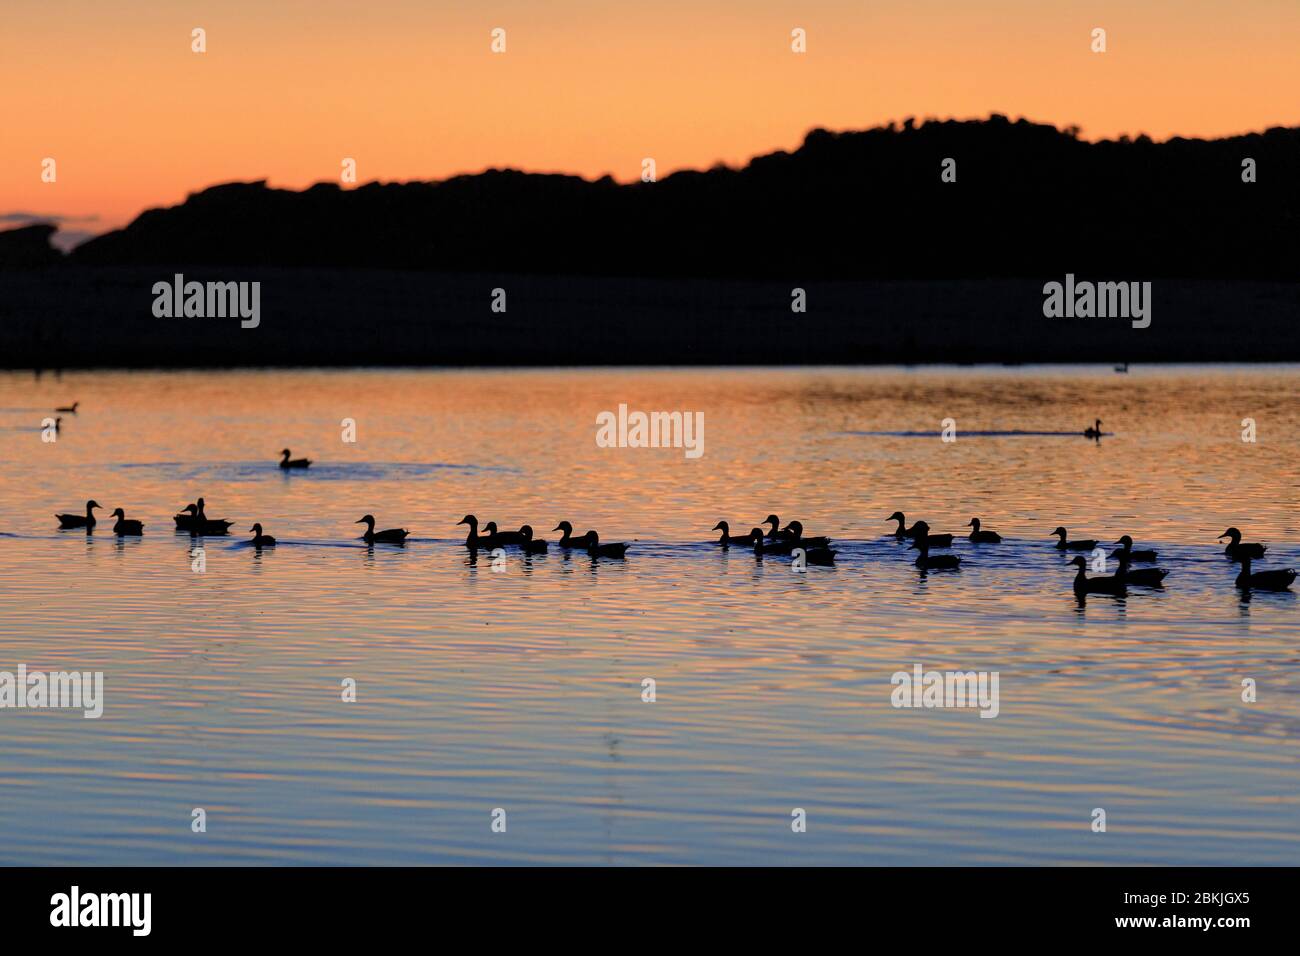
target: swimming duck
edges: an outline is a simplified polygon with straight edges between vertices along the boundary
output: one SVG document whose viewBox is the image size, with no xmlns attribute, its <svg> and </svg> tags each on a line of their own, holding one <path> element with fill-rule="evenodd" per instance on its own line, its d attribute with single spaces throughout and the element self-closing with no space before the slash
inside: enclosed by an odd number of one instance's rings
<svg viewBox="0 0 1300 956">
<path fill-rule="evenodd" d="M 566 549 L 587 549 L 590 543 L 589 534 L 577 537 L 572 536 L 573 527 L 569 521 L 561 521 L 552 531 L 562 531 L 562 536 L 558 543 L 559 547 Z"/>
<path fill-rule="evenodd" d="M 1100 419 L 1096 419 L 1093 427 L 1086 429 L 1083 433 L 1084 437 L 1095 439 L 1102 437 L 1101 427 L 1102 423 Z"/>
<path fill-rule="evenodd" d="M 391 529 L 375 532 L 375 520 L 372 515 L 368 514 L 354 523 L 363 523 L 367 525 L 367 529 L 362 537 L 367 543 L 372 544 L 377 542 L 403 544 L 410 532 L 406 529 Z"/>
<path fill-rule="evenodd" d="M 97 522 L 92 509 L 104 507 L 93 500 L 87 500 L 85 515 L 69 514 L 59 514 L 55 515 L 59 522 L 61 528 L 67 529 L 76 528 L 93 528 Z"/>
<path fill-rule="evenodd" d="M 586 535 L 589 542 L 588 547 L 588 552 L 591 556 L 596 557 L 623 558 L 628 548 L 627 543 L 612 543 L 604 544 L 600 543 L 598 533 L 594 530 L 589 530 Z"/>
<path fill-rule="evenodd" d="M 1292 569 L 1280 569 L 1252 572 L 1250 555 L 1242 555 L 1239 559 L 1241 563 L 1241 570 L 1235 581 L 1237 587 L 1243 590 L 1250 590 L 1254 589 L 1279 591 L 1288 589 L 1297 576 L 1297 572 Z"/>
<path fill-rule="evenodd" d="M 255 548 L 272 547 L 276 546 L 276 539 L 272 536 L 263 534 L 263 529 L 261 523 L 255 523 L 250 530 L 254 535 L 252 542 Z"/>
<path fill-rule="evenodd" d="M 825 548 L 829 546 L 831 540 L 824 536 L 820 536 L 808 538 L 803 538 L 803 528 L 802 523 L 796 520 L 792 520 L 779 533 L 783 539 L 792 541 L 806 549 L 810 547 L 817 548 Z"/>
<path fill-rule="evenodd" d="M 1091 539 L 1085 540 L 1069 541 L 1067 538 L 1067 530 L 1063 527 L 1058 527 L 1051 533 L 1060 538 L 1056 546 L 1058 550 L 1083 551 L 1093 551 L 1097 546 L 1097 541 Z"/>
<path fill-rule="evenodd" d="M 124 509 L 118 508 L 113 511 L 113 516 L 118 519 L 114 525 L 114 531 L 117 535 L 124 536 L 137 536 L 142 534 L 143 528 L 142 522 L 135 520 L 129 520 L 125 518 Z"/>
<path fill-rule="evenodd" d="M 228 533 L 233 521 L 222 519 L 209 519 L 205 512 L 205 500 L 202 496 L 197 499 L 195 516 L 189 526 L 191 535 L 223 535 Z"/>
<path fill-rule="evenodd" d="M 71 406 L 59 407 L 55 409 L 56 412 L 65 413 L 77 414 L 77 410 L 79 405 L 79 401 L 74 401 Z"/>
<path fill-rule="evenodd" d="M 1125 580 L 1118 576 L 1109 576 L 1088 578 L 1086 574 L 1086 561 L 1081 555 L 1072 559 L 1070 563 L 1080 568 L 1073 582 L 1074 593 L 1080 596 L 1091 593 L 1122 595 L 1126 593 L 1126 587 Z"/>
<path fill-rule="evenodd" d="M 1169 571 L 1159 568 L 1143 568 L 1132 571 L 1129 566 L 1129 560 L 1123 552 L 1116 552 L 1119 557 L 1119 565 L 1116 577 L 1122 580 L 1126 585 L 1156 587 L 1161 587 L 1163 579 L 1168 575 Z"/>
<path fill-rule="evenodd" d="M 780 521 L 777 515 L 773 514 L 769 514 L 764 520 L 763 524 L 771 524 L 771 528 L 765 532 L 765 537 L 770 540 L 781 538 L 780 527 Z"/>
<path fill-rule="evenodd" d="M 732 536 L 729 531 L 729 524 L 725 520 L 720 522 L 711 530 L 723 532 L 716 543 L 725 546 L 729 545 L 748 546 L 754 543 L 756 534 L 759 541 L 763 538 L 763 529 L 753 529 L 749 534 Z"/>
<path fill-rule="evenodd" d="M 548 545 L 544 539 L 533 539 L 533 529 L 528 524 L 521 526 L 520 533 L 524 539 L 520 546 L 525 554 L 532 554 L 547 553 Z"/>
<path fill-rule="evenodd" d="M 953 534 L 930 534 L 928 524 L 924 521 L 917 521 L 908 533 L 915 541 L 924 539 L 927 548 L 932 547 L 946 548 L 951 547 L 953 540 Z"/>
<path fill-rule="evenodd" d="M 979 518 L 972 518 L 967 527 L 973 527 L 973 530 L 968 537 L 971 542 L 976 543 L 999 543 L 1003 540 L 998 533 L 990 531 L 982 531 L 980 528 L 981 522 Z"/>
<path fill-rule="evenodd" d="M 788 539 L 766 539 L 762 528 L 753 528 L 751 534 L 755 555 L 760 557 L 765 554 L 788 556 L 798 545 L 795 541 Z"/>
<path fill-rule="evenodd" d="M 198 510 L 198 506 L 194 503 L 190 503 L 173 517 L 178 529 L 185 530 L 189 530 L 194 524 L 197 518 Z"/>
<path fill-rule="evenodd" d="M 486 545 L 480 539 L 478 532 L 478 519 L 473 514 L 468 514 L 456 524 L 460 525 L 463 524 L 469 526 L 469 532 L 465 543 L 466 547 L 472 550 Z"/>
<path fill-rule="evenodd" d="M 526 539 L 520 531 L 499 531 L 495 521 L 490 521 L 484 526 L 485 536 L 488 542 L 486 546 L 493 548 L 508 544 L 512 545 L 523 544 Z"/>
<path fill-rule="evenodd" d="M 1262 558 L 1267 547 L 1257 543 L 1241 543 L 1242 534 L 1236 527 L 1230 527 L 1218 538 L 1221 540 L 1226 537 L 1231 539 L 1226 547 L 1224 553 L 1231 558 L 1238 560 L 1245 558 Z"/>
<path fill-rule="evenodd" d="M 1123 547 L 1111 553 L 1111 557 L 1122 560 L 1145 562 L 1157 560 L 1157 551 L 1148 549 L 1142 550 L 1134 550 L 1132 537 L 1126 534 L 1115 542 Z"/>
<path fill-rule="evenodd" d="M 949 569 L 958 570 L 961 558 L 954 555 L 940 555 L 930 556 L 929 551 L 930 545 L 926 537 L 918 536 L 908 548 L 919 550 L 920 554 L 916 560 L 915 565 L 922 570 L 942 570 Z"/>
<path fill-rule="evenodd" d="M 290 459 L 290 450 L 286 448 L 281 453 L 283 457 L 279 463 L 279 467 L 286 470 L 291 469 L 306 469 L 312 464 L 312 460 L 306 458 L 298 459 Z"/>
<path fill-rule="evenodd" d="M 906 526 L 905 515 L 901 511 L 896 511 L 885 520 L 890 521 L 897 520 L 898 526 L 894 532 L 894 537 L 898 539 L 904 539 L 910 536 Z"/>
<path fill-rule="evenodd" d="M 827 547 L 822 546 L 814 547 L 805 547 L 801 544 L 794 549 L 804 551 L 804 560 L 807 565 L 826 566 L 834 566 L 835 551 Z"/>
</svg>

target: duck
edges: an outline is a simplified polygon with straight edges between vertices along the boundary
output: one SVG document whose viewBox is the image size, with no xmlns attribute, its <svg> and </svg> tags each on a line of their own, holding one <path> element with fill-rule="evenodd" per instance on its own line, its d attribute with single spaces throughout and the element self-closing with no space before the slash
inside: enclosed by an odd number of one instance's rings
<svg viewBox="0 0 1300 956">
<path fill-rule="evenodd" d="M 55 411 L 59 413 L 64 413 L 77 414 L 77 410 L 79 405 L 79 401 L 75 401 L 69 406 L 64 406 L 56 408 Z"/>
<path fill-rule="evenodd" d="M 249 530 L 255 534 L 251 542 L 255 548 L 272 547 L 276 546 L 276 539 L 272 536 L 263 534 L 263 529 L 261 523 L 255 523 Z"/>
<path fill-rule="evenodd" d="M 803 538 L 803 528 L 802 523 L 792 519 L 784 529 L 779 532 L 783 539 L 792 541 L 806 549 L 810 547 L 817 548 L 827 548 L 830 544 L 830 539 L 824 536 L 820 536 L 808 538 Z"/>
<path fill-rule="evenodd" d="M 973 528 L 968 538 L 972 543 L 999 543 L 1003 540 L 998 533 L 990 531 L 981 531 L 981 520 L 973 517 L 967 526 Z"/>
<path fill-rule="evenodd" d="M 763 523 L 767 524 L 771 524 L 771 529 L 765 532 L 765 537 L 770 540 L 778 539 L 781 537 L 780 528 L 780 521 L 778 516 L 774 514 L 769 514 Z"/>
<path fill-rule="evenodd" d="M 602 544 L 599 540 L 599 536 L 595 530 L 589 530 L 586 535 L 588 542 L 588 553 L 593 557 L 623 558 L 628 548 L 627 543 L 610 543 Z"/>
<path fill-rule="evenodd" d="M 1093 426 L 1084 430 L 1083 434 L 1085 438 L 1098 439 L 1102 436 L 1101 427 L 1102 423 L 1100 419 L 1096 419 Z"/>
<path fill-rule="evenodd" d="M 1226 537 L 1231 539 L 1224 551 L 1225 555 L 1236 560 L 1244 558 L 1262 558 L 1267 549 L 1264 545 L 1256 543 L 1241 543 L 1242 532 L 1234 527 L 1230 527 L 1218 538 L 1221 540 Z"/>
<path fill-rule="evenodd" d="M 826 566 L 833 566 L 836 552 L 828 547 L 823 546 L 805 547 L 802 543 L 796 546 L 795 550 L 804 550 L 804 560 L 807 565 Z"/>
<path fill-rule="evenodd" d="M 908 548 L 919 550 L 920 554 L 914 563 L 920 570 L 959 570 L 961 557 L 954 555 L 942 555 L 930 556 L 929 551 L 930 545 L 926 537 L 918 536 Z"/>
<path fill-rule="evenodd" d="M 908 533 L 915 541 L 924 539 L 927 548 L 932 547 L 946 548 L 951 547 L 953 540 L 953 534 L 930 534 L 928 524 L 924 521 L 917 521 Z"/>
<path fill-rule="evenodd" d="M 197 518 L 198 510 L 198 506 L 194 503 L 190 503 L 174 516 L 174 520 L 177 528 L 183 530 L 189 530 L 194 524 Z"/>
<path fill-rule="evenodd" d="M 1251 562 L 1251 556 L 1247 554 L 1240 557 L 1241 569 L 1235 580 L 1236 586 L 1243 590 L 1250 590 L 1255 589 L 1276 591 L 1287 590 L 1297 577 L 1297 572 L 1292 569 L 1274 569 L 1256 572 L 1252 573 Z"/>
<path fill-rule="evenodd" d="M 1159 568 L 1145 568 L 1134 570 L 1130 570 L 1128 557 L 1122 552 L 1116 552 L 1119 556 L 1119 565 L 1116 577 L 1120 579 L 1127 585 L 1151 587 L 1162 587 L 1163 579 L 1169 574 L 1167 570 Z"/>
<path fill-rule="evenodd" d="M 143 528 L 142 522 L 137 520 L 127 520 L 123 509 L 119 507 L 113 511 L 113 515 L 117 520 L 114 525 L 114 532 L 120 536 L 138 536 L 142 534 Z"/>
<path fill-rule="evenodd" d="M 548 544 L 544 539 L 533 539 L 533 529 L 526 524 L 520 527 L 520 533 L 524 538 L 520 546 L 525 554 L 535 554 L 546 553 L 548 549 Z"/>
<path fill-rule="evenodd" d="M 378 543 L 390 543 L 403 544 L 410 532 L 405 529 L 391 529 L 375 532 L 375 518 L 371 514 L 367 514 L 353 523 L 363 523 L 367 525 L 367 529 L 362 538 L 369 544 Z"/>
<path fill-rule="evenodd" d="M 752 545 L 756 539 L 761 540 L 763 536 L 763 529 L 753 529 L 749 534 L 732 536 L 729 531 L 729 523 L 723 519 L 711 530 L 723 532 L 716 543 L 725 546 L 731 545 L 746 546 Z"/>
<path fill-rule="evenodd" d="M 1118 539 L 1115 543 L 1123 546 L 1119 549 L 1111 553 L 1111 557 L 1124 561 L 1132 561 L 1147 562 L 1156 560 L 1157 552 L 1151 549 L 1139 550 L 1133 550 L 1133 539 L 1127 534 Z"/>
<path fill-rule="evenodd" d="M 1069 561 L 1079 569 L 1073 583 L 1073 588 L 1076 595 L 1081 596 L 1091 593 L 1122 595 L 1126 594 L 1126 583 L 1123 577 L 1117 576 L 1108 576 L 1088 578 L 1086 574 L 1086 561 L 1082 556 L 1078 556 Z"/>
<path fill-rule="evenodd" d="M 293 469 L 306 469 L 312 464 L 312 460 L 306 458 L 296 459 L 290 459 L 290 450 L 286 448 L 281 451 L 282 458 L 279 463 L 279 467 L 284 470 Z"/>
<path fill-rule="evenodd" d="M 521 531 L 498 531 L 496 521 L 490 521 L 483 527 L 488 541 L 487 546 L 492 548 L 509 544 L 513 545 L 522 544 L 526 540 Z"/>
<path fill-rule="evenodd" d="M 189 528 L 192 535 L 226 535 L 234 522 L 226 519 L 209 519 L 205 513 L 205 500 L 202 496 L 197 499 L 195 516 Z"/>
<path fill-rule="evenodd" d="M 559 547 L 566 549 L 585 549 L 590 545 L 589 535 L 574 537 L 572 524 L 566 520 L 559 523 L 552 531 L 562 531 L 562 536 L 558 543 Z"/>
<path fill-rule="evenodd" d="M 473 514 L 468 514 L 457 523 L 459 525 L 469 525 L 469 531 L 465 543 L 466 547 L 472 550 L 476 549 L 484 544 L 480 539 L 478 532 L 478 519 Z"/>
<path fill-rule="evenodd" d="M 86 504 L 85 515 L 73 514 L 55 514 L 61 528 L 66 529 L 81 528 L 92 529 L 96 523 L 96 519 L 93 513 L 93 509 L 104 507 L 93 500 L 88 500 Z"/>
<path fill-rule="evenodd" d="M 898 521 L 898 526 L 892 535 L 898 539 L 904 539 L 910 536 L 906 526 L 906 521 L 905 516 L 901 511 L 896 511 L 885 520 L 890 521 Z"/>
<path fill-rule="evenodd" d="M 766 539 L 762 528 L 753 528 L 751 534 L 755 554 L 758 558 L 765 554 L 789 556 L 798 545 L 794 540 L 785 539 Z"/>
<path fill-rule="evenodd" d="M 1071 541 L 1068 538 L 1066 528 L 1058 526 L 1051 534 L 1060 537 L 1056 546 L 1057 550 L 1082 551 L 1093 551 L 1097 546 L 1097 541 L 1092 539 Z"/>
</svg>

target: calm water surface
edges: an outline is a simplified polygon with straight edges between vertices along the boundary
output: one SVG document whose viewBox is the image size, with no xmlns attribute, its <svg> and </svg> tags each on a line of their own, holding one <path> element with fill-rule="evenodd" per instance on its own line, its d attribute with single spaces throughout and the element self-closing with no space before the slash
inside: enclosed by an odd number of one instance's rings
<svg viewBox="0 0 1300 956">
<path fill-rule="evenodd" d="M 1300 369 L 790 370 L 406 371 L 0 374 L 0 669 L 104 671 L 104 717 L 57 710 L 0 710 L 0 862 L 126 864 L 304 863 L 1295 864 L 1300 854 L 1300 601 L 1295 593 L 1238 596 L 1216 536 L 1231 524 L 1269 545 L 1267 567 L 1300 565 Z M 1060 523 L 1076 538 L 1132 535 L 1171 571 L 1165 590 L 1075 602 L 1070 570 L 1047 536 Z M 501 574 L 460 547 L 465 512 L 546 536 L 561 518 L 633 545 L 626 562 L 510 554 Z M 1000 672 L 1000 715 L 892 708 L 890 675 L 919 663 L 927 669 Z M 793 574 L 787 561 L 708 545 L 719 518 L 743 531 L 773 511 L 838 540 L 839 566 Z M 705 453 L 595 447 L 595 417 L 618 407 L 705 412 Z M 956 533 L 976 514 L 1008 540 L 997 548 L 957 543 L 964 570 L 921 577 L 883 519 L 896 509 Z M 57 531 L 54 511 L 80 511 L 88 496 L 146 522 L 143 539 Z M 174 534 L 170 515 L 200 495 L 241 534 L 204 540 L 206 571 L 192 571 L 189 537 Z M 414 534 L 406 548 L 363 546 L 355 520 L 366 512 Z M 53 444 L 41 442 L 40 418 L 76 398 L 82 405 Z M 1081 430 L 1097 416 L 1114 437 L 986 436 L 975 432 Z M 319 461 L 306 473 L 283 475 L 274 464 L 282 446 Z M 281 543 L 259 554 L 243 543 L 254 520 Z M 958 441 L 888 432 L 937 432 L 943 418 L 957 421 Z M 207 810 L 208 832 L 191 833 L 192 808 Z M 1094 807 L 1108 812 L 1108 833 L 1090 832 Z M 791 833 L 792 808 L 807 810 L 807 833 Z M 1258 443 L 1240 441 L 1244 417 L 1257 421 Z M 507 833 L 490 832 L 490 813 L 507 810 Z M 1241 702 L 1242 679 L 1257 681 L 1258 702 Z M 341 442 L 342 419 L 356 419 L 357 442 Z M 356 680 L 357 702 L 340 701 L 343 679 Z M 641 701 L 644 677 L 657 681 L 657 702 Z"/>
</svg>

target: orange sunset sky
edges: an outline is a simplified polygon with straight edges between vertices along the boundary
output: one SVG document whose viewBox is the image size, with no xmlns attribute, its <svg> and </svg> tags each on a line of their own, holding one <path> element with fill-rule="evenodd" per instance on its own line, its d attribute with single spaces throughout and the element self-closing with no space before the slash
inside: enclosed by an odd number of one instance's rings
<svg viewBox="0 0 1300 956">
<path fill-rule="evenodd" d="M 20 214 L 66 217 L 65 229 L 98 233 L 217 181 L 263 179 L 288 188 L 338 178 L 342 158 L 356 158 L 359 181 L 427 179 L 499 166 L 635 180 L 643 156 L 655 157 L 661 177 L 675 168 L 744 163 L 752 154 L 795 147 L 811 127 L 862 128 L 906 117 L 983 117 L 993 111 L 1063 126 L 1077 124 L 1089 140 L 1127 134 L 1216 136 L 1300 123 L 1300 3 L 1295 0 L 842 0 L 662 0 L 658 2 L 342 0 L 2 0 L 0 18 L 0 229 L 19 224 Z M 808 53 L 792 54 L 789 35 L 796 26 L 807 30 Z M 507 30 L 507 53 L 493 54 L 489 47 L 494 26 Z M 1091 30 L 1107 29 L 1107 53 L 1090 52 Z M 193 27 L 207 30 L 207 53 L 190 52 Z M 41 182 L 42 158 L 57 160 L 57 182 Z"/>
</svg>

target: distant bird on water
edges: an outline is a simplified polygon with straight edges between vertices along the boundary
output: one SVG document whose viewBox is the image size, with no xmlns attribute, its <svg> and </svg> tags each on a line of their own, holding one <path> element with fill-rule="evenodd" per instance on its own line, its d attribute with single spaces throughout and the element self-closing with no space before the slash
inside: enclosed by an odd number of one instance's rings
<svg viewBox="0 0 1300 956">
<path fill-rule="evenodd" d="M 77 410 L 79 405 L 79 401 L 74 401 L 71 406 L 65 406 L 56 408 L 55 411 L 64 413 L 77 414 Z"/>
<path fill-rule="evenodd" d="M 520 533 L 524 538 L 520 546 L 525 554 L 539 554 L 546 553 L 548 549 L 548 543 L 542 539 L 537 539 L 533 537 L 534 532 L 530 525 L 524 524 L 520 529 Z"/>
<path fill-rule="evenodd" d="M 1242 555 L 1240 559 L 1241 565 L 1241 570 L 1235 581 L 1237 587 L 1243 590 L 1250 590 L 1254 589 L 1279 591 L 1288 589 L 1297 576 L 1297 572 L 1292 569 L 1281 569 L 1252 572 L 1250 555 Z"/>
<path fill-rule="evenodd" d="M 466 547 L 473 550 L 485 545 L 480 539 L 478 532 L 478 519 L 473 514 L 467 514 L 461 521 L 457 522 L 458 525 L 463 524 L 469 526 L 469 532 L 465 543 Z"/>
<path fill-rule="evenodd" d="M 722 532 L 721 536 L 716 543 L 722 545 L 752 546 L 756 540 L 762 541 L 763 531 L 757 528 L 744 535 L 730 535 L 728 522 L 724 520 L 719 522 L 712 530 Z"/>
<path fill-rule="evenodd" d="M 991 531 L 985 531 L 981 530 L 981 520 L 973 517 L 967 526 L 973 529 L 968 537 L 971 542 L 976 543 L 999 543 L 1003 540 L 998 533 Z"/>
<path fill-rule="evenodd" d="M 1060 537 L 1055 547 L 1059 550 L 1082 551 L 1093 551 L 1097 546 L 1098 541 L 1091 539 L 1080 540 L 1072 541 L 1068 540 L 1067 530 L 1062 526 L 1058 526 L 1051 534 Z"/>
<path fill-rule="evenodd" d="M 377 532 L 374 529 L 376 521 L 373 515 L 367 514 L 354 523 L 364 523 L 368 527 L 362 538 L 368 543 L 388 543 L 403 544 L 410 532 L 406 529 L 390 529 Z"/>
<path fill-rule="evenodd" d="M 1163 579 L 1168 575 L 1169 571 L 1159 568 L 1143 568 L 1135 570 L 1130 570 L 1128 557 L 1119 551 L 1119 566 L 1116 576 L 1127 585 L 1153 587 L 1162 587 Z"/>
<path fill-rule="evenodd" d="M 290 458 L 290 450 L 286 448 L 281 451 L 282 458 L 279 463 L 279 467 L 284 470 L 295 469 L 306 469 L 312 464 L 312 460 L 307 458 L 293 459 Z"/>
<path fill-rule="evenodd" d="M 929 552 L 930 544 L 925 536 L 918 536 L 909 547 L 921 551 L 914 564 L 921 570 L 959 570 L 960 557 L 953 555 L 939 555 L 931 556 Z"/>
<path fill-rule="evenodd" d="M 953 540 L 953 534 L 929 534 L 929 524 L 924 521 L 917 521 L 907 535 L 917 541 L 924 541 L 926 548 L 935 547 L 946 548 L 951 547 Z"/>
<path fill-rule="evenodd" d="M 588 553 L 594 557 L 623 558 L 628 548 L 627 543 L 611 543 L 601 544 L 598 534 L 595 530 L 589 530 L 586 535 L 588 542 Z"/>
<path fill-rule="evenodd" d="M 526 539 L 521 531 L 499 531 L 495 521 L 490 521 L 484 527 L 485 534 L 487 541 L 485 546 L 492 548 L 507 544 L 516 545 L 523 544 Z"/>
<path fill-rule="evenodd" d="M 130 520 L 126 519 L 123 508 L 118 508 L 113 511 L 113 516 L 118 519 L 114 525 L 114 532 L 120 536 L 138 536 L 142 534 L 143 528 L 142 522 L 137 520 Z"/>
<path fill-rule="evenodd" d="M 1132 537 L 1126 534 L 1114 542 L 1123 546 L 1112 553 L 1111 557 L 1123 560 L 1143 562 L 1155 561 L 1158 553 L 1152 549 L 1134 550 Z"/>
<path fill-rule="evenodd" d="M 1102 422 L 1100 419 L 1096 419 L 1093 427 L 1084 430 L 1083 434 L 1085 438 L 1098 439 L 1103 435 L 1101 429 Z"/>
<path fill-rule="evenodd" d="M 552 531 L 562 531 L 562 536 L 558 543 L 559 547 L 566 549 L 585 549 L 589 547 L 591 531 L 586 535 L 574 537 L 572 533 L 573 529 L 571 523 L 566 520 L 559 523 Z"/>
<path fill-rule="evenodd" d="M 276 546 L 276 539 L 272 536 L 263 534 L 263 529 L 261 523 L 255 523 L 249 530 L 255 534 L 251 542 L 255 548 L 272 547 Z"/>
<path fill-rule="evenodd" d="M 174 520 L 177 528 L 181 530 L 189 530 L 194 526 L 197 520 L 198 510 L 198 506 L 194 503 L 190 503 L 174 516 Z"/>
<path fill-rule="evenodd" d="M 1069 562 L 1079 568 L 1073 583 L 1073 588 L 1076 595 L 1081 596 L 1092 593 L 1122 595 L 1126 593 L 1126 585 L 1124 579 L 1118 576 L 1109 576 L 1088 578 L 1086 574 L 1086 560 L 1081 556 L 1077 556 Z"/>
<path fill-rule="evenodd" d="M 211 519 L 206 516 L 205 509 L 205 501 L 204 497 L 198 497 L 194 519 L 189 523 L 188 529 L 192 535 L 226 535 L 234 522 L 226 519 Z"/>
<path fill-rule="evenodd" d="M 80 528 L 93 528 L 97 522 L 92 509 L 104 507 L 93 500 L 87 500 L 85 515 L 71 514 L 59 514 L 55 515 L 59 522 L 61 528 L 67 529 Z"/>
<path fill-rule="evenodd" d="M 792 520 L 779 533 L 783 539 L 791 541 L 804 548 L 827 548 L 830 544 L 830 538 L 823 536 L 818 536 L 806 538 L 803 535 L 803 526 L 800 521 Z"/>
<path fill-rule="evenodd" d="M 1229 557 L 1239 561 L 1245 558 L 1252 558 L 1257 559 L 1262 558 L 1267 547 L 1258 543 L 1241 543 L 1242 532 L 1234 527 L 1229 527 L 1219 538 L 1219 541 L 1226 537 L 1230 539 L 1229 543 L 1225 548 L 1224 553 Z"/>
</svg>

